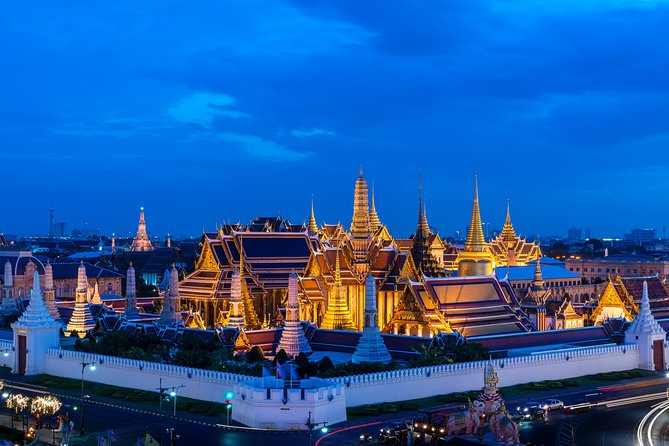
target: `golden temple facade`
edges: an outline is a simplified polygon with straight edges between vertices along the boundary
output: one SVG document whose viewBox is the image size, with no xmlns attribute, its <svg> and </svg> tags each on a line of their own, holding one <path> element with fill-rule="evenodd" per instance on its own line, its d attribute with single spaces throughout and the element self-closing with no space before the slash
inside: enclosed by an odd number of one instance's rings
<svg viewBox="0 0 669 446">
<path fill-rule="evenodd" d="M 235 308 L 243 309 L 245 330 L 276 327 L 283 325 L 289 275 L 295 271 L 299 285 L 299 318 L 324 328 L 344 330 L 362 330 L 364 323 L 367 277 L 374 277 L 379 327 L 383 332 L 424 336 L 455 330 L 471 335 L 530 331 L 534 326 L 523 313 L 510 285 L 493 276 L 496 259 L 483 235 L 478 196 L 478 184 L 475 179 L 472 215 L 464 249 L 460 252 L 430 229 L 420 186 L 416 232 L 408 239 L 393 239 L 377 211 L 374 194 L 370 195 L 366 180 L 361 169 L 353 190 L 353 215 L 348 231 L 341 223 L 318 225 L 313 198 L 308 223 L 296 226 L 278 217 L 260 217 L 246 225 L 228 224 L 202 236 L 200 253 L 195 270 L 178 285 L 183 308 L 196 316 L 190 319 L 205 327 L 226 326 L 241 316 L 231 303 L 232 276 L 237 272 L 236 280 L 241 280 L 241 304 L 237 295 L 234 302 Z"/>
</svg>

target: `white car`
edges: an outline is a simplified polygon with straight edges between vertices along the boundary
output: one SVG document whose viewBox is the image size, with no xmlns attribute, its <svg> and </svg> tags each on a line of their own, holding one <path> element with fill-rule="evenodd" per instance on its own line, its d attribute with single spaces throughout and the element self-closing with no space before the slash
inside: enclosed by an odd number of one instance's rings
<svg viewBox="0 0 669 446">
<path fill-rule="evenodd" d="M 559 410 L 564 408 L 564 404 L 562 401 L 555 399 L 548 399 L 542 403 L 541 407 L 545 409 L 546 411 Z"/>
</svg>

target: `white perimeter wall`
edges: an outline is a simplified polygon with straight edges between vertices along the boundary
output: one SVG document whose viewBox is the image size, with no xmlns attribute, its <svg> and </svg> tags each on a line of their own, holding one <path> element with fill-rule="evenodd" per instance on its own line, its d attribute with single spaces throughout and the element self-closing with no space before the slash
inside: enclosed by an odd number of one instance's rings
<svg viewBox="0 0 669 446">
<path fill-rule="evenodd" d="M 15 354 L 13 342 L 9 341 L 0 341 L 0 365 L 6 367 L 13 368 L 14 364 L 14 354 Z M 7 356 L 4 355 L 7 353 Z"/>
<path fill-rule="evenodd" d="M 85 380 L 95 382 L 129 388 L 151 391 L 156 392 L 162 378 L 162 387 L 176 387 L 180 385 L 186 386 L 178 391 L 178 395 L 206 401 L 219 402 L 225 401 L 225 393 L 233 390 L 234 383 L 248 380 L 249 376 L 190 368 L 122 358 L 57 349 L 48 349 L 45 359 L 45 373 L 54 376 L 77 379 L 81 379 L 81 362 L 96 362 L 96 370 L 92 372 L 88 366 L 84 375 Z"/>
<path fill-rule="evenodd" d="M 337 378 L 331 380 L 346 385 L 346 407 L 352 407 L 369 404 L 400 401 L 428 397 L 441 394 L 482 389 L 484 382 L 484 368 L 487 361 L 480 361 L 410 369 Z M 499 387 L 537 381 L 566 379 L 595 373 L 635 369 L 639 367 L 639 352 L 637 344 L 624 344 L 614 346 L 598 347 L 566 352 L 541 354 L 529 356 L 499 359 L 492 362 L 499 377 Z"/>
<path fill-rule="evenodd" d="M 81 379 L 81 361 L 96 362 L 96 371 L 85 371 L 85 380 L 141 390 L 156 391 L 161 377 L 163 387 L 185 386 L 178 395 L 206 401 L 223 402 L 227 391 L 233 390 L 234 384 L 249 380 L 249 376 L 203 370 L 163 364 L 56 349 L 49 349 L 45 358 L 45 374 L 76 379 Z M 408 400 L 449 393 L 481 389 L 486 361 L 446 365 L 336 378 L 330 380 L 345 385 L 346 407 L 352 407 L 368 404 Z M 639 350 L 637 344 L 625 344 L 613 346 L 596 347 L 579 350 L 500 359 L 492 361 L 500 379 L 499 387 L 544 380 L 558 380 L 596 373 L 634 369 L 639 367 Z"/>
</svg>

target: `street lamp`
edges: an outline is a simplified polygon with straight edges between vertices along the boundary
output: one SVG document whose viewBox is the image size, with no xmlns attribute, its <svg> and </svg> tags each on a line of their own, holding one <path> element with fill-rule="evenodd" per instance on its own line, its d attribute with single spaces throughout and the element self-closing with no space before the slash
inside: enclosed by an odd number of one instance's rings
<svg viewBox="0 0 669 446">
<path fill-rule="evenodd" d="M 175 446 L 175 440 L 179 439 L 180 437 L 177 433 L 175 436 L 174 432 L 175 428 L 168 428 L 167 427 L 166 432 L 169 432 L 170 436 L 170 446 Z"/>
<path fill-rule="evenodd" d="M 185 385 L 180 385 L 176 387 L 171 387 L 171 390 L 169 395 L 174 398 L 173 415 L 174 416 L 176 416 L 177 395 L 177 391 L 180 389 L 185 387 Z"/>
<path fill-rule="evenodd" d="M 83 361 L 80 363 L 81 367 L 81 394 L 80 403 L 81 407 L 80 424 L 80 435 L 83 436 L 85 431 L 84 420 L 85 415 L 84 396 L 84 373 L 88 365 L 91 371 L 95 371 L 96 367 L 94 362 L 87 362 Z"/>
<path fill-rule="evenodd" d="M 328 432 L 327 422 L 313 422 L 311 418 L 311 411 L 309 411 L 308 418 L 305 424 L 307 428 L 309 437 L 309 446 L 313 445 L 312 444 L 312 436 L 313 432 L 312 432 L 314 428 L 322 425 L 320 431 L 324 434 Z"/>
</svg>

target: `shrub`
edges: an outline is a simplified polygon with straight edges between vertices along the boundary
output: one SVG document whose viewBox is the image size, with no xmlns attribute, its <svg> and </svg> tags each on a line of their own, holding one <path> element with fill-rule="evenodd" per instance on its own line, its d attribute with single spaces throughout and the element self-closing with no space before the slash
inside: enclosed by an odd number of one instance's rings
<svg viewBox="0 0 669 446">
<path fill-rule="evenodd" d="M 246 356 L 247 362 L 250 363 L 254 363 L 264 361 L 265 359 L 264 353 L 261 347 L 256 345 L 257 346 L 253 346 Z"/>
</svg>

